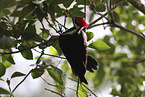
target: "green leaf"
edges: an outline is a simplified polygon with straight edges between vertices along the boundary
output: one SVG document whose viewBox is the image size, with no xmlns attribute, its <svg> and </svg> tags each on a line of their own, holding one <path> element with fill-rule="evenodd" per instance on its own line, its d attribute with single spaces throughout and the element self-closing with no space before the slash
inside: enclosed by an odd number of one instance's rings
<svg viewBox="0 0 145 97">
<path fill-rule="evenodd" d="M 52 65 L 49 65 L 53 68 L 54 68 L 56 73 L 60 76 L 61 76 L 63 72 L 62 71 L 62 70 Z"/>
<path fill-rule="evenodd" d="M 106 43 L 100 40 L 96 40 L 96 41 L 90 44 L 89 47 L 97 50 L 106 50 L 110 48 Z"/>
<path fill-rule="evenodd" d="M 21 11 L 14 10 L 12 14 L 9 16 L 18 17 L 19 17 L 19 15 Z"/>
<path fill-rule="evenodd" d="M 10 10 L 6 9 L 2 9 L 4 10 L 0 10 L 0 17 L 6 16 L 7 15 L 11 13 Z"/>
<path fill-rule="evenodd" d="M 49 68 L 47 70 L 49 74 L 54 80 L 60 84 L 63 84 L 63 80 L 62 80 L 61 76 L 58 75 L 55 71 L 55 69 Z"/>
<path fill-rule="evenodd" d="M 95 4 L 98 4 L 102 2 L 102 0 L 95 0 Z"/>
<path fill-rule="evenodd" d="M 9 91 L 6 90 L 0 87 L 0 94 L 10 94 Z"/>
<path fill-rule="evenodd" d="M 57 5 L 55 5 L 55 12 L 57 13 L 56 17 L 59 17 L 64 15 L 62 12 L 65 10 L 61 8 Z"/>
<path fill-rule="evenodd" d="M 1 77 L 5 74 L 6 70 L 5 66 L 1 63 L 0 64 L 0 77 Z"/>
<path fill-rule="evenodd" d="M 31 39 L 37 42 L 41 42 L 42 40 L 42 38 L 37 34 L 34 35 L 36 36 Z"/>
<path fill-rule="evenodd" d="M 1 45 L 6 42 L 11 38 L 7 37 L 0 37 L 0 45 Z"/>
<path fill-rule="evenodd" d="M 98 4 L 97 4 L 95 9 L 96 9 L 97 12 L 104 12 L 106 9 L 105 4 L 101 3 L 100 3 Z"/>
<path fill-rule="evenodd" d="M 130 75 L 135 76 L 136 74 L 136 72 L 134 68 L 133 68 L 127 67 L 129 68 L 124 68 L 124 72 L 126 75 Z"/>
<path fill-rule="evenodd" d="M 30 12 L 31 14 L 33 10 L 34 12 L 35 6 L 34 4 L 30 4 L 30 5 L 25 6 L 22 10 L 19 16 L 19 22 L 24 18 L 30 14 Z"/>
<path fill-rule="evenodd" d="M 2 59 L 6 60 L 12 64 L 16 64 L 15 63 L 12 56 L 10 55 L 12 54 L 2 54 Z"/>
<path fill-rule="evenodd" d="M 62 70 L 56 67 L 54 68 L 56 73 L 60 76 L 61 76 L 63 72 L 62 71 Z"/>
<path fill-rule="evenodd" d="M 37 17 L 40 22 L 42 22 L 42 19 L 45 17 L 47 17 L 47 13 L 46 12 L 41 9 L 43 8 L 37 7 L 37 9 L 35 11 L 37 15 Z"/>
<path fill-rule="evenodd" d="M 87 41 L 91 40 L 94 36 L 93 32 L 86 32 L 87 37 Z"/>
<path fill-rule="evenodd" d="M 114 56 L 114 60 L 116 61 L 121 59 L 122 58 L 127 57 L 127 54 L 125 53 L 116 53 Z"/>
<path fill-rule="evenodd" d="M 83 9 L 78 7 L 78 6 L 72 6 L 74 7 L 70 9 L 69 12 L 73 14 L 75 16 L 82 16 L 83 18 L 84 13 L 80 10 Z"/>
<path fill-rule="evenodd" d="M 29 60 L 32 60 L 33 58 L 33 54 L 30 48 L 27 47 L 29 46 L 26 46 L 20 45 L 18 48 L 21 53 L 21 55 L 25 58 Z"/>
<path fill-rule="evenodd" d="M 24 74 L 20 72 L 14 72 L 11 77 L 11 79 L 17 77 L 25 76 L 27 74 Z"/>
<path fill-rule="evenodd" d="M 58 40 L 59 37 L 57 36 L 52 36 L 46 43 L 47 46 L 52 46 L 53 43 Z"/>
<path fill-rule="evenodd" d="M 124 85 L 126 83 L 130 84 L 134 84 L 135 82 L 134 78 L 131 77 L 126 75 L 126 76 L 119 77 L 118 81 L 120 83 L 118 84 Z"/>
<path fill-rule="evenodd" d="M 16 30 L 15 28 L 13 32 L 15 38 L 19 38 L 22 33 L 23 33 L 27 23 L 29 22 L 26 20 L 22 20 L 21 22 L 17 22 L 15 26 Z"/>
<path fill-rule="evenodd" d="M 67 0 L 68 2 L 62 4 L 66 7 L 67 8 L 71 5 L 74 0 Z"/>
<path fill-rule="evenodd" d="M 41 33 L 43 38 L 47 39 L 48 38 L 50 34 L 49 35 L 49 30 L 45 29 L 41 29 L 42 32 Z"/>
<path fill-rule="evenodd" d="M 52 59 L 39 59 L 48 64 L 52 62 Z"/>
<path fill-rule="evenodd" d="M 119 14 L 117 12 L 113 11 L 113 15 L 116 22 L 121 23 L 121 19 Z"/>
<path fill-rule="evenodd" d="M 46 1 L 51 2 L 51 4 L 55 5 L 63 3 L 62 4 L 69 2 L 67 1 L 69 0 L 48 0 Z"/>
<path fill-rule="evenodd" d="M 84 0 L 76 0 L 77 4 L 80 5 L 84 5 Z M 86 0 L 86 4 L 90 4 L 90 1 L 88 0 Z"/>
<path fill-rule="evenodd" d="M 111 95 L 112 94 L 114 96 L 118 96 L 119 94 L 119 93 L 116 89 L 112 89 Z"/>
<path fill-rule="evenodd" d="M 88 90 L 86 87 L 87 86 L 84 86 L 80 84 L 79 83 L 79 87 L 78 91 L 79 97 L 89 97 L 88 94 L 89 91 Z"/>
<path fill-rule="evenodd" d="M 102 65 L 99 66 L 99 68 L 97 72 L 94 73 L 96 74 L 94 74 L 92 79 L 93 79 L 94 86 L 98 86 L 101 85 L 102 81 L 103 81 L 105 76 L 105 72 L 104 65 L 101 60 L 98 60 L 98 63 Z M 99 78 L 99 79 L 98 80 L 98 78 Z"/>
<path fill-rule="evenodd" d="M 93 11 L 90 15 L 89 21 L 90 23 L 93 19 L 95 14 L 94 13 Z"/>
<path fill-rule="evenodd" d="M 6 49 L 10 48 L 16 44 L 16 40 L 12 39 L 8 37 L 4 37 L 0 38 L 0 43 L 1 47 L 0 48 L 5 49 Z"/>
<path fill-rule="evenodd" d="M 6 81 L 4 79 L 0 78 L 0 81 Z"/>
<path fill-rule="evenodd" d="M 56 41 L 53 41 L 52 45 L 57 51 L 60 56 L 62 53 L 62 51 L 59 45 L 59 40 L 54 40 Z"/>
<path fill-rule="evenodd" d="M 12 64 L 8 61 L 6 59 L 2 58 L 2 63 L 4 64 L 5 68 L 8 68 L 12 66 Z"/>
<path fill-rule="evenodd" d="M 53 47 L 51 46 L 49 49 L 50 54 L 54 55 L 58 55 L 58 54 L 57 50 Z"/>
<path fill-rule="evenodd" d="M 32 78 L 34 79 L 39 78 L 42 74 L 43 76 L 44 70 L 43 69 L 37 68 L 35 69 L 33 69 L 31 73 Z"/>
<path fill-rule="evenodd" d="M 34 25 L 30 23 L 26 29 L 25 29 L 23 34 L 22 35 L 22 39 L 27 40 L 25 41 L 32 40 L 34 37 L 35 39 L 36 33 L 36 29 Z"/>
<path fill-rule="evenodd" d="M 48 11 L 50 15 L 52 18 L 52 19 L 56 16 L 54 15 L 55 13 L 55 8 L 53 4 L 51 2 L 48 7 L 48 10 L 50 11 Z"/>
<path fill-rule="evenodd" d="M 15 1 L 17 0 L 1 0 L 0 3 L 0 10 L 7 8 L 9 8 L 15 5 Z"/>
</svg>

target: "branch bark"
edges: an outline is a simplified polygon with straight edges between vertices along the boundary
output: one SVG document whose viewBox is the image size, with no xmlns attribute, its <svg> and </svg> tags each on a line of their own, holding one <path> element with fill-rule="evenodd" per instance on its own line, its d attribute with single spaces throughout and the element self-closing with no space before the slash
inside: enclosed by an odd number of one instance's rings
<svg viewBox="0 0 145 97">
<path fill-rule="evenodd" d="M 140 11 L 145 14 L 145 5 L 140 2 L 140 0 L 126 0 Z"/>
</svg>

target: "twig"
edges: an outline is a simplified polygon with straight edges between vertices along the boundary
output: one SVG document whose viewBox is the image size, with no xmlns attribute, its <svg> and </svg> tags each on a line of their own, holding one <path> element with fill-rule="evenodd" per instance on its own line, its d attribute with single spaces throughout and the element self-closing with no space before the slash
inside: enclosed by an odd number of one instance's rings
<svg viewBox="0 0 145 97">
<path fill-rule="evenodd" d="M 55 91 L 45 88 L 45 90 L 47 90 L 58 95 L 62 97 L 66 97 L 61 94 Z"/>
<path fill-rule="evenodd" d="M 78 95 L 79 85 L 79 78 L 78 76 L 77 88 L 76 92 L 76 96 L 79 97 Z"/>
<path fill-rule="evenodd" d="M 64 59 L 67 59 L 65 57 L 57 56 L 58 55 L 46 54 L 45 53 L 42 55 L 47 55 L 53 57 Z M 36 52 L 40 53 L 42 52 L 37 51 L 39 50 L 34 49 Z"/>
<path fill-rule="evenodd" d="M 38 44 L 31 47 L 26 48 L 28 49 L 22 49 L 18 51 L 10 52 L 0 52 L 0 54 L 13 54 L 17 53 L 30 49 L 34 48 L 43 44 Z"/>
<path fill-rule="evenodd" d="M 98 97 L 97 96 L 91 89 L 89 89 L 86 85 L 82 84 L 85 88 L 89 90 L 94 96 L 94 97 Z M 101 95 L 103 94 L 99 91 Z"/>
<path fill-rule="evenodd" d="M 91 89 L 89 89 L 86 85 L 82 84 L 85 88 L 89 90 L 94 96 L 94 97 L 98 97 L 97 96 Z M 76 80 L 69 78 L 67 78 L 75 82 L 78 82 Z M 101 92 L 101 90 L 100 92 L 98 88 L 98 92 L 99 91 L 102 96 L 103 97 L 103 96 Z"/>
<path fill-rule="evenodd" d="M 42 49 L 41 55 L 39 57 L 36 62 L 36 66 L 37 64 L 36 68 L 37 67 L 41 57 L 44 55 L 44 49 Z"/>
<path fill-rule="evenodd" d="M 144 35 L 142 31 L 141 33 L 145 38 L 145 33 Z"/>
<path fill-rule="evenodd" d="M 86 21 L 86 0 L 84 0 L 84 17 Z M 84 28 L 84 32 L 86 32 L 86 28 Z"/>
<path fill-rule="evenodd" d="M 66 24 L 66 15 L 64 18 L 64 27 Z"/>
<path fill-rule="evenodd" d="M 63 25 L 60 23 L 53 17 L 54 20 L 60 25 L 66 29 L 68 29 L 64 26 L 66 25 Z"/>
<path fill-rule="evenodd" d="M 7 77 L 7 80 L 6 81 L 10 91 L 10 97 L 14 97 L 13 93 L 11 92 L 10 81 Z"/>
<path fill-rule="evenodd" d="M 107 24 L 111 24 L 109 22 L 105 22 L 105 23 L 96 24 L 89 27 L 89 29 L 94 27 L 103 25 Z"/>
<path fill-rule="evenodd" d="M 135 64 L 141 63 L 145 62 L 145 59 L 141 59 L 141 60 L 135 62 Z"/>
<path fill-rule="evenodd" d="M 76 92 L 76 90 L 72 88 L 68 87 L 65 88 L 67 88 Z M 80 95 L 79 91 L 78 94 Z"/>
<path fill-rule="evenodd" d="M 44 24 L 43 24 L 41 20 L 40 22 L 44 30 L 51 36 L 52 36 L 45 28 Z"/>
<path fill-rule="evenodd" d="M 128 28 L 122 26 L 118 23 L 116 22 L 114 22 L 113 26 L 114 24 L 114 26 L 126 31 L 127 31 L 139 37 L 140 37 L 140 38 L 145 40 L 145 37 L 137 32 Z"/>
<path fill-rule="evenodd" d="M 137 94 L 133 89 L 132 91 L 136 97 L 139 97 Z"/>
<path fill-rule="evenodd" d="M 58 85 L 54 85 L 49 83 L 42 77 L 40 78 L 47 84 L 51 86 L 58 87 Z"/>
<path fill-rule="evenodd" d="M 13 89 L 12 93 L 22 84 L 32 71 L 31 69 L 29 72 L 19 84 L 17 84 L 17 86 Z"/>
<path fill-rule="evenodd" d="M 46 55 L 58 58 L 65 59 L 67 58 L 55 55 L 47 54 L 43 54 Z"/>
<path fill-rule="evenodd" d="M 46 20 L 49 25 L 57 32 L 58 32 L 56 28 L 55 29 L 51 23 L 50 23 L 46 17 L 45 18 Z"/>
</svg>

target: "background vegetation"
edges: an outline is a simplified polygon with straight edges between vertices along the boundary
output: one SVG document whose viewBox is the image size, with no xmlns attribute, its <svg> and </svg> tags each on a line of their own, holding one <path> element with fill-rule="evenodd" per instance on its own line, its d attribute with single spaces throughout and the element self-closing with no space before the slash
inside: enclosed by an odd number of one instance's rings
<svg viewBox="0 0 145 97">
<path fill-rule="evenodd" d="M 6 95 L 12 97 L 19 92 L 15 91 L 23 84 L 30 75 L 34 79 L 42 79 L 45 83 L 45 87 L 43 91 L 47 91 L 50 95 L 57 95 L 63 97 L 74 97 L 73 95 L 80 97 L 88 97 L 90 96 L 95 97 L 99 96 L 104 97 L 104 88 L 108 87 L 107 91 L 110 89 L 109 93 L 114 96 L 125 97 L 145 97 L 145 34 L 145 21 L 144 17 L 145 11 L 145 7 L 140 0 L 72 0 L 6 0 L 0 0 L 0 53 L 1 57 L 0 68 L 0 83 L 6 83 L 6 85 L 0 85 L 0 96 Z M 62 53 L 59 47 L 58 42 L 58 33 L 64 31 L 68 29 L 68 25 L 71 21 L 68 14 L 69 12 L 75 16 L 81 16 L 85 18 L 89 24 L 89 28 L 85 29 L 88 37 L 88 53 L 93 56 L 97 59 L 100 65 L 98 70 L 93 73 L 87 72 L 86 77 L 89 83 L 88 85 L 83 84 L 79 84 L 79 88 L 77 85 L 77 78 L 73 76 L 71 70 Z M 15 69 L 8 74 L 8 78 L 5 77 L 6 72 L 9 72 L 9 69 L 15 67 L 15 61 L 14 56 L 17 54 L 21 54 L 25 59 L 29 60 L 33 60 L 33 63 L 29 63 L 30 71 L 25 73 L 21 72 L 19 67 L 16 71 Z M 112 34 L 110 35 L 105 35 L 103 38 L 91 41 L 93 39 L 97 39 L 93 36 L 98 34 L 103 33 L 103 30 L 99 31 L 97 27 L 102 25 L 104 29 L 109 28 Z M 12 85 L 13 79 L 18 79 L 16 78 L 20 77 L 21 81 Z M 34 51 L 38 53 L 38 56 L 34 58 Z M 66 85 L 70 84 L 74 86 L 73 88 Z M 92 32 L 88 31 L 92 29 L 96 28 Z M 69 93 L 67 92 L 71 90 L 74 92 Z M 25 61 L 22 61 L 23 65 L 25 65 Z M 27 93 L 32 93 L 26 89 Z M 45 94 L 42 95 L 40 90 L 40 94 L 44 97 Z M 49 52 L 45 51 L 49 48 Z"/>
</svg>

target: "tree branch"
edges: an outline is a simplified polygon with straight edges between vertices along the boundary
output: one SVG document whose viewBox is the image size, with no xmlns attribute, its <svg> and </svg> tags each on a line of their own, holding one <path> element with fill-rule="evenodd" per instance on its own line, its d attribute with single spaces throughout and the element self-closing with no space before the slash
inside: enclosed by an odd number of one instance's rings
<svg viewBox="0 0 145 97">
<path fill-rule="evenodd" d="M 108 11 L 100 17 L 94 21 L 90 23 L 88 28 L 86 29 L 90 29 L 90 25 L 91 26 L 103 18 L 115 9 L 126 1 L 127 0 L 123 0 L 121 1 L 115 6 Z"/>
<path fill-rule="evenodd" d="M 145 5 L 140 2 L 140 0 L 126 0 L 140 11 L 145 14 Z"/>
<path fill-rule="evenodd" d="M 109 24 L 109 22 L 105 22 L 105 23 L 96 24 L 89 27 L 89 29 L 93 28 L 94 27 L 103 25 L 108 24 Z"/>
<path fill-rule="evenodd" d="M 128 31 L 129 32 L 145 40 L 145 37 L 141 34 L 135 31 L 128 28 L 122 26 L 118 23 L 116 22 L 113 16 L 113 12 L 112 11 L 110 15 L 111 17 L 111 23 L 109 24 L 113 24 L 113 26 L 120 28 L 122 30 Z"/>
<path fill-rule="evenodd" d="M 114 26 L 126 31 L 127 31 L 139 37 L 144 40 L 145 40 L 145 37 L 137 32 L 131 29 L 121 26 L 119 23 L 115 22 L 114 21 L 113 26 Z"/>
</svg>

